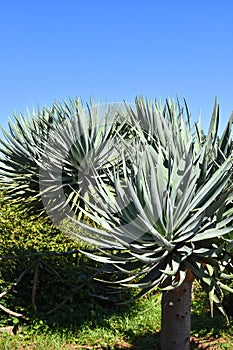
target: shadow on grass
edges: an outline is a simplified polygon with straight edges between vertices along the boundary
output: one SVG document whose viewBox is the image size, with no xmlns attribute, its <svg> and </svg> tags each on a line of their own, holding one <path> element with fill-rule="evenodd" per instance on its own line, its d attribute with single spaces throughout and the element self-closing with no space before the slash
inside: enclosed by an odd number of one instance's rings
<svg viewBox="0 0 233 350">
<path fill-rule="evenodd" d="M 73 337 L 73 341 L 76 345 L 83 344 L 83 347 L 90 349 L 94 348 L 106 350 L 114 349 L 115 350 L 125 349 L 146 350 L 160 350 L 160 332 L 149 328 L 146 324 L 143 323 L 147 316 L 145 315 L 141 308 L 142 304 L 145 309 L 144 301 L 136 303 L 127 303 L 123 305 L 118 305 L 115 303 L 104 300 L 98 300 L 91 292 L 88 296 L 88 290 L 82 298 L 78 294 L 72 301 L 72 303 L 68 303 L 62 307 L 59 311 L 46 317 L 42 314 L 40 317 L 50 329 L 60 333 L 61 335 L 67 332 L 69 340 Z M 95 292 L 99 291 L 99 296 L 101 291 L 97 288 L 102 286 L 98 284 L 92 286 Z M 133 296 L 128 293 L 124 300 Z M 143 322 L 140 318 L 141 310 L 143 315 Z M 101 342 L 106 344 L 101 346 Z M 157 323 L 155 318 L 154 325 Z"/>
<path fill-rule="evenodd" d="M 227 331 L 229 327 L 227 326 L 225 318 L 220 314 L 216 311 L 216 312 L 213 318 L 211 317 L 209 311 L 207 314 L 207 312 L 200 314 L 192 313 L 192 334 L 198 336 L 218 336 L 220 335 L 222 331 Z"/>
<path fill-rule="evenodd" d="M 130 331 L 131 323 L 126 330 L 124 326 L 125 319 L 130 320 L 132 316 L 137 320 L 138 306 L 134 303 L 128 303 L 124 305 L 119 305 L 115 302 L 129 300 L 136 292 L 127 291 L 110 294 L 105 285 L 90 278 L 97 267 L 96 263 L 88 260 L 82 255 L 58 256 L 45 257 L 38 255 L 31 258 L 4 261 L 0 268 L 6 288 L 10 285 L 25 271 L 27 271 L 18 285 L 8 294 L 4 298 L 5 304 L 10 310 L 24 314 L 27 320 L 20 320 L 17 324 L 19 330 L 23 326 L 27 327 L 26 336 L 31 338 L 35 334 L 57 334 L 59 339 L 65 339 L 68 343 L 73 341 L 78 343 L 80 332 L 83 344 L 88 331 L 84 329 L 97 330 L 95 338 L 87 340 L 87 346 L 97 342 L 98 332 L 102 331 L 107 340 L 110 327 L 113 337 L 115 332 L 114 323 L 119 334 L 118 340 L 114 349 L 141 349 L 145 350 L 153 348 L 159 350 L 159 334 L 146 333 L 148 329 L 143 328 L 143 321 L 141 326 L 134 323 L 134 331 Z M 5 314 L 1 321 L 1 326 L 14 326 L 16 319 L 10 315 Z M 23 256 L 32 253 L 20 247 L 14 254 Z M 140 335 L 140 327 L 144 334 Z M 6 255 L 11 253 L 6 251 Z"/>
<path fill-rule="evenodd" d="M 118 340 L 114 346 L 95 347 L 99 349 L 132 349 L 139 350 L 160 349 L 160 332 L 144 327 L 143 320 L 136 330 L 130 330 L 131 324 L 127 329 L 124 324 L 125 319 L 132 319 L 138 312 L 137 305 L 131 303 L 124 305 L 117 305 L 112 301 L 130 299 L 131 293 L 122 294 L 118 292 L 110 302 L 108 291 L 103 284 L 89 279 L 96 267 L 94 263 L 88 267 L 86 259 L 82 256 L 73 256 L 42 258 L 38 258 L 38 264 L 33 265 L 17 287 L 6 299 L 6 304 L 10 309 L 18 311 L 17 307 L 22 307 L 22 312 L 29 318 L 24 324 L 32 329 L 31 336 L 35 332 L 42 334 L 56 332 L 61 338 L 66 335 L 67 342 L 72 341 L 72 336 L 78 344 L 78 333 L 81 329 L 102 330 L 107 334 L 109 329 L 114 334 L 114 321 L 119 335 Z M 209 313 L 201 312 L 197 313 L 192 312 L 192 327 L 193 343 L 191 349 L 198 349 L 198 338 L 219 337 L 222 331 L 226 331 L 226 322 L 216 311 L 214 319 L 210 317 Z M 19 260 L 16 267 L 14 260 L 9 273 L 9 264 L 2 264 L 2 273 L 8 283 L 12 282 L 15 276 L 19 275 L 32 261 L 28 260 Z M 6 317 L 6 326 L 14 321 L 10 316 Z M 38 267 L 37 275 L 34 267 Z M 93 339 L 87 343 L 94 343 Z"/>
<path fill-rule="evenodd" d="M 147 333 L 142 335 L 136 336 L 131 338 L 131 345 L 130 349 L 137 350 L 151 350 L 151 349 L 155 350 L 159 350 L 161 349 L 160 342 L 160 332 L 156 332 L 155 334 Z M 124 348 L 118 348 L 119 350 Z"/>
</svg>

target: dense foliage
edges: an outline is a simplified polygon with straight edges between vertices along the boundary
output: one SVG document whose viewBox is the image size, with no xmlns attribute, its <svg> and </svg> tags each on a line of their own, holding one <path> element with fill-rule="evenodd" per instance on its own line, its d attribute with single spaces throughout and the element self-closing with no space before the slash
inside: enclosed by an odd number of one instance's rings
<svg viewBox="0 0 233 350">
<path fill-rule="evenodd" d="M 11 314 L 1 310 L 1 324 L 9 324 L 9 318 L 15 317 L 14 312 L 23 316 L 18 318 L 27 319 L 39 314 L 45 315 L 58 306 L 62 307 L 65 300 L 69 305 L 70 309 L 73 302 L 79 302 L 79 298 L 82 298 L 84 294 L 88 295 L 88 290 L 93 288 L 89 279 L 93 274 L 92 270 L 97 264 L 88 264 L 87 259 L 76 249 L 85 247 L 81 242 L 77 243 L 69 239 L 48 222 L 39 218 L 28 216 L 26 213 L 22 214 L 19 205 L 7 202 L 2 194 L 0 200 L 1 211 L 0 216 L 0 229 L 1 233 L 0 240 L 0 293 L 4 293 L 9 288 L 13 288 L 5 295 L 1 295 L 0 303 L 14 313 Z"/>
</svg>

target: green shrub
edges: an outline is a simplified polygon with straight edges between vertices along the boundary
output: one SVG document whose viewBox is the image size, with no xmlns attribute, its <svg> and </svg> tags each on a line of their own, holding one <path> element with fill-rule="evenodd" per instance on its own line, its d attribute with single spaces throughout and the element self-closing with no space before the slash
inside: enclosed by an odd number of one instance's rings
<svg viewBox="0 0 233 350">
<path fill-rule="evenodd" d="M 85 248 L 83 243 L 71 240 L 63 234 L 47 221 L 45 222 L 42 218 L 30 217 L 21 211 L 17 205 L 5 201 L 4 196 L 0 196 L 0 202 L 1 209 L 0 214 L 0 255 L 1 259 L 0 264 L 0 293 L 4 292 L 8 287 L 13 287 L 11 291 L 1 298 L 0 303 L 14 312 L 22 314 L 27 318 L 31 318 L 37 315 L 44 315 L 56 314 L 57 309 L 61 314 L 63 309 L 67 313 L 67 305 L 70 313 L 73 304 L 78 302 L 94 288 L 95 283 L 89 280 L 94 273 L 93 268 L 96 268 L 97 264 L 89 261 L 85 256 L 78 251 L 79 248 Z M 1 325 L 13 323 L 14 313 L 11 317 L 8 313 L 4 313 L 1 319 Z M 17 286 L 12 285 L 19 279 Z M 55 308 L 55 312 L 50 312 Z"/>
</svg>

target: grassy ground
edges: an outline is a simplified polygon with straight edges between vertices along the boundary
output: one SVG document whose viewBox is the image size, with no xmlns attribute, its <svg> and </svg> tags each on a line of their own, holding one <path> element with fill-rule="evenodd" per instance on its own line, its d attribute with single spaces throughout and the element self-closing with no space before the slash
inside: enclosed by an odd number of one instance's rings
<svg viewBox="0 0 233 350">
<path fill-rule="evenodd" d="M 139 350 L 160 349 L 160 310 L 159 295 L 155 294 L 143 298 L 135 303 L 123 306 L 117 306 L 108 302 L 99 300 L 94 296 L 88 296 L 88 300 L 83 299 L 80 303 L 74 301 L 68 303 L 54 314 L 46 317 L 39 315 L 22 324 L 15 317 L 13 320 L 15 324 L 7 328 L 8 333 L 3 331 L 0 336 L 0 349 L 8 350 L 19 349 L 53 350 L 64 349 L 132 349 Z M 206 298 L 202 294 L 193 301 L 192 318 L 192 349 L 233 349 L 233 325 L 227 327 L 224 320 L 217 312 L 214 318 L 210 317 Z M 8 334 L 13 331 L 15 334 Z"/>
<path fill-rule="evenodd" d="M 130 298 L 134 292 L 123 294 L 119 292 L 115 295 L 110 294 L 103 285 L 90 279 L 98 266 L 79 253 L 64 255 L 43 255 L 46 251 L 59 252 L 65 252 L 79 247 L 81 243 L 73 242 L 62 235 L 48 224 L 44 224 L 38 220 L 31 222 L 27 217 L 17 213 L 17 208 L 0 203 L 1 207 L 0 220 L 0 256 L 18 255 L 19 259 L 6 259 L 0 260 L 0 294 L 5 292 L 9 287 L 13 287 L 10 292 L 0 297 L 0 304 L 12 311 L 23 314 L 25 318 L 14 316 L 0 309 L 0 350 L 15 350 L 30 349 L 43 350 L 82 349 L 128 349 L 143 350 L 160 349 L 160 302 L 158 293 L 153 293 L 133 303 L 118 305 L 114 301 L 123 301 Z M 213 320 L 210 316 L 208 300 L 204 293 L 195 285 L 192 309 L 192 349 L 233 349 L 233 323 L 228 327 L 220 314 L 216 311 Z M 231 308 L 232 300 L 226 302 L 226 310 L 233 315 Z M 13 286 L 21 274 L 25 273 L 17 285 Z"/>
</svg>

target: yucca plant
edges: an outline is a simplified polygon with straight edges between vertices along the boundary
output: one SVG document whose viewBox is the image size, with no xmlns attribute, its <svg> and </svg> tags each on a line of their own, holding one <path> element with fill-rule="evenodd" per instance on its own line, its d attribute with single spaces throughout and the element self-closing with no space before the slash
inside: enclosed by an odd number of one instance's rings
<svg viewBox="0 0 233 350">
<path fill-rule="evenodd" d="M 119 136 L 117 145 L 118 159 L 114 153 L 114 162 L 111 161 L 112 151 L 109 152 L 109 163 L 105 157 L 104 164 L 112 164 L 99 171 L 100 163 L 97 168 L 91 162 L 91 176 L 87 177 L 89 184 L 84 190 L 76 191 L 63 205 L 69 207 L 68 215 L 74 224 L 85 229 L 86 233 L 80 236 L 80 231 L 73 228 L 71 234 L 99 247 L 100 255 L 85 253 L 90 257 L 106 264 L 113 264 L 119 272 L 120 279 L 110 283 L 118 287 L 126 288 L 135 287 L 141 289 L 138 296 L 158 287 L 162 292 L 162 349 L 188 349 L 190 341 L 190 312 L 192 283 L 195 278 L 209 294 L 212 308 L 214 301 L 227 318 L 227 315 L 221 305 L 222 289 L 233 291 L 222 280 L 232 276 L 232 185 L 231 181 L 232 163 L 231 117 L 221 138 L 218 138 L 218 129 L 219 107 L 215 104 L 208 134 L 204 134 L 199 123 L 192 127 L 188 109 L 186 104 L 186 119 L 182 107 L 169 100 L 164 106 L 137 98 L 134 109 L 126 105 L 127 117 L 122 122 L 131 133 Z M 59 132 L 57 147 L 50 147 L 44 165 L 49 177 L 50 205 L 56 200 L 57 192 L 52 190 L 53 178 L 53 159 L 61 157 L 65 168 L 73 165 L 76 156 L 63 148 L 58 154 L 54 149 L 61 149 L 59 145 L 68 143 L 70 148 L 72 141 L 68 134 L 63 135 Z M 73 216 L 74 208 L 79 209 L 97 225 L 93 227 L 79 221 Z M 71 201 L 77 196 L 81 197 L 84 203 L 80 209 L 77 200 Z M 122 279 L 122 273 L 127 275 Z"/>
<path fill-rule="evenodd" d="M 109 278 L 109 283 L 118 288 L 139 288 L 138 297 L 155 288 L 162 290 L 162 349 L 188 349 L 190 336 L 190 312 L 192 283 L 195 278 L 209 294 L 212 307 L 214 301 L 227 318 L 227 316 L 221 305 L 222 290 L 232 291 L 224 282 L 224 278 L 232 278 L 232 222 L 233 218 L 232 203 L 232 160 L 231 117 L 222 136 L 218 137 L 219 106 L 216 102 L 207 136 L 203 132 L 199 122 L 192 127 L 189 111 L 185 103 L 186 116 L 179 103 L 168 101 L 164 105 L 137 98 L 134 107 L 125 104 L 123 111 L 114 109 L 112 116 L 111 108 L 102 119 L 90 107 L 87 116 L 81 110 L 65 105 L 56 108 L 65 119 L 45 145 L 38 147 L 40 174 L 40 194 L 46 209 L 56 223 L 63 221 L 61 228 L 65 230 L 64 219 L 72 220 L 72 225 L 68 225 L 69 233 L 99 247 L 99 254 L 86 253 L 89 257 L 104 263 L 108 272 L 108 266 L 114 266 L 120 277 L 113 282 Z M 96 224 L 90 226 L 76 215 L 80 212 Z M 86 230 L 80 237 L 79 226 Z"/>
<path fill-rule="evenodd" d="M 57 114 L 53 105 L 51 108 L 44 108 L 35 112 L 28 111 L 27 115 L 19 114 L 15 114 L 12 119 L 8 123 L 8 130 L 2 128 L 3 136 L 0 141 L 1 145 L 0 152 L 1 152 L 0 165 L 1 190 L 5 193 L 5 198 L 22 204 L 22 208 L 39 213 L 44 209 L 41 199 L 38 195 L 39 193 L 39 167 L 38 162 L 41 157 L 41 151 L 43 151 L 47 142 L 56 128 L 58 124 L 63 122 L 64 118 Z"/>
<path fill-rule="evenodd" d="M 101 106 L 93 101 L 84 108 L 80 98 L 66 102 L 55 103 L 49 108 L 45 108 L 26 115 L 15 115 L 8 123 L 8 130 L 2 128 L 4 136 L 1 140 L 0 174 L 1 188 L 5 194 L 5 198 L 21 203 L 23 209 L 44 214 L 44 204 L 47 203 L 45 191 L 48 197 L 50 191 L 58 190 L 58 185 L 49 188 L 49 179 L 47 179 L 46 186 L 42 189 L 43 181 L 39 181 L 49 172 L 43 172 L 43 165 L 45 161 L 49 147 L 54 147 L 54 158 L 52 164 L 53 176 L 60 178 L 60 168 L 61 154 L 68 150 L 69 156 L 66 161 L 67 167 L 62 166 L 62 182 L 65 198 L 74 201 L 79 207 L 83 205 L 82 197 L 76 196 L 76 191 L 83 190 L 89 184 L 84 180 L 95 162 L 95 168 L 100 170 L 106 160 L 106 155 L 110 154 L 110 147 L 114 153 L 113 143 L 116 142 L 116 136 L 118 132 L 125 133 L 122 129 L 117 105 L 107 106 Z M 60 134 L 61 144 L 57 147 Z M 55 206 L 59 205 L 58 195 Z M 43 204 L 40 196 L 43 191 L 43 198 Z M 56 145 L 52 144 L 55 137 Z M 60 216 L 56 222 L 61 220 Z M 60 215 L 62 211 L 57 211 Z M 63 206 L 63 202 L 59 203 Z"/>
<path fill-rule="evenodd" d="M 54 223 L 58 225 L 72 213 L 79 221 L 83 212 L 79 209 L 85 207 L 86 196 L 91 200 L 92 196 L 88 195 L 90 190 L 95 188 L 95 173 L 104 181 L 107 180 L 106 186 L 109 186 L 109 180 L 106 176 L 106 172 L 116 164 L 118 157 L 117 146 L 122 138 L 129 134 L 129 131 L 122 122 L 123 117 L 122 112 L 117 104 L 111 105 L 101 105 L 92 103 L 85 109 L 70 102 L 70 106 L 64 104 L 56 105 L 57 113 L 66 118 L 64 122 L 57 127 L 55 135 L 48 141 L 45 149 L 40 150 L 42 156 L 39 163 L 40 167 L 40 193 L 47 211 Z"/>
</svg>

